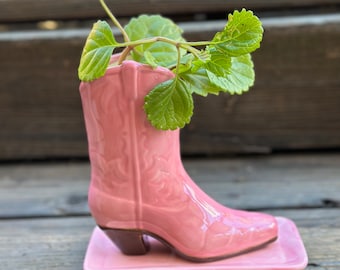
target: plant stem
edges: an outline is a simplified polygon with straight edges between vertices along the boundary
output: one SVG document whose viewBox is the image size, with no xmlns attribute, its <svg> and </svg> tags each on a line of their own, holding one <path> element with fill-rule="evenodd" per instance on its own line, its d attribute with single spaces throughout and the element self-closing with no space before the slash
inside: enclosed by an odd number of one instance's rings
<svg viewBox="0 0 340 270">
<path fill-rule="evenodd" d="M 180 65 L 181 55 L 179 43 L 176 47 L 178 56 L 177 58 L 176 73 L 175 71 L 176 76 L 176 80 L 177 79 L 179 71 Z"/>
<path fill-rule="evenodd" d="M 123 36 L 125 42 L 129 42 L 130 40 L 126 32 L 122 26 L 116 18 L 112 13 L 111 11 L 106 4 L 104 0 L 99 0 L 103 8 L 106 12 L 115 25 L 121 32 Z"/>
<path fill-rule="evenodd" d="M 192 46 L 199 46 L 208 45 L 212 43 L 208 41 L 198 42 L 181 42 L 177 41 L 167 38 L 159 36 L 156 37 L 153 37 L 140 40 L 126 42 L 118 44 L 117 48 L 118 47 L 135 47 L 139 45 L 158 42 L 164 42 L 175 46 L 179 48 L 182 48 L 191 53 L 197 58 L 200 58 L 199 53 L 201 52 Z"/>
<path fill-rule="evenodd" d="M 201 46 L 208 45 L 212 43 L 211 41 L 193 42 L 187 42 L 177 41 L 164 37 L 160 36 L 156 36 L 156 37 L 147 38 L 139 40 L 134 41 L 130 41 L 122 43 L 119 44 L 120 47 L 135 46 L 144 44 L 153 43 L 158 41 L 161 42 L 165 42 L 171 44 L 175 46 L 178 46 L 185 49 L 189 49 L 189 47 L 197 46 Z"/>
<path fill-rule="evenodd" d="M 212 41 L 198 41 L 196 42 L 182 42 L 183 45 L 187 45 L 192 47 L 203 46 L 209 45 L 212 44 Z"/>
<path fill-rule="evenodd" d="M 133 51 L 133 47 L 129 46 L 125 48 L 121 54 L 118 60 L 118 65 L 120 65 L 126 58 L 130 52 L 132 49 Z"/>
</svg>

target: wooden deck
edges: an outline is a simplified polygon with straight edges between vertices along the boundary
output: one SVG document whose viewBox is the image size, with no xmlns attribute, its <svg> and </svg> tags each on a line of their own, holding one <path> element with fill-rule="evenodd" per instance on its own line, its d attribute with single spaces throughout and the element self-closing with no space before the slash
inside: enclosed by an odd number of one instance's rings
<svg viewBox="0 0 340 270">
<path fill-rule="evenodd" d="M 258 210 L 293 219 L 296 223 L 303 238 L 309 257 L 308 270 L 323 269 L 331 270 L 340 269 L 340 153 L 326 153 L 324 154 L 294 154 L 214 159 L 185 159 L 184 163 L 189 173 L 206 192 L 222 203 L 231 207 L 254 210 Z M 48 163 L 17 164 L 1 164 L 0 170 L 0 269 L 48 269 L 77 270 L 81 269 L 88 241 L 95 224 L 89 214 L 87 206 L 87 188 L 89 181 L 90 168 L 87 162 Z"/>
</svg>

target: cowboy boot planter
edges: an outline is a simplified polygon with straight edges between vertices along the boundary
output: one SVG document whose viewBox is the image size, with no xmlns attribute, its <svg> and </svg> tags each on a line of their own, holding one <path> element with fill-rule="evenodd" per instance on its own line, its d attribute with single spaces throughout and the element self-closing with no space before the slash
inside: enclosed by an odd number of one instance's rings
<svg viewBox="0 0 340 270">
<path fill-rule="evenodd" d="M 153 68 L 133 61 L 124 61 L 121 65 L 109 68 L 104 77 L 89 83 L 81 83 L 80 90 L 87 132 L 91 165 L 91 182 L 89 192 L 89 205 L 95 221 L 124 253 L 130 255 L 147 253 L 147 244 L 143 238 L 144 233 L 160 240 L 181 256 L 192 261 L 209 261 L 229 257 L 259 248 L 275 240 L 277 236 L 277 224 L 274 218 L 264 214 L 233 210 L 220 205 L 203 192 L 191 179 L 183 168 L 180 155 L 179 136 L 179 129 L 172 131 L 156 130 L 149 122 L 143 109 L 144 98 L 154 86 L 173 77 L 173 73 L 163 68 Z"/>
<path fill-rule="evenodd" d="M 132 20 L 125 28 L 121 26 L 102 0 L 100 1 L 113 22 L 121 31 L 125 41 L 121 43 L 116 41 L 108 24 L 102 21 L 95 23 L 84 47 L 78 71 L 81 81 L 80 91 L 88 139 L 91 167 L 91 182 L 89 190 L 89 204 L 91 212 L 97 224 L 126 255 L 146 254 L 149 245 L 143 235 L 150 235 L 164 243 L 180 256 L 192 261 L 205 262 L 233 256 L 258 249 L 275 240 L 278 235 L 278 224 L 275 218 L 265 214 L 234 210 L 219 204 L 203 192 L 191 179 L 183 167 L 180 156 L 179 133 L 181 128 L 190 121 L 193 110 L 193 93 L 204 96 L 224 92 L 240 94 L 248 90 L 254 81 L 254 71 L 250 53 L 259 47 L 263 31 L 260 20 L 249 10 L 236 11 L 228 16 L 228 22 L 222 32 L 217 33 L 212 41 L 196 42 L 186 42 L 181 35 L 182 30 L 171 21 L 160 16 L 148 16 L 144 15 Z M 111 57 L 113 50 L 118 47 L 125 48 L 121 54 Z M 206 46 L 205 50 L 198 50 L 193 46 Z"/>
</svg>

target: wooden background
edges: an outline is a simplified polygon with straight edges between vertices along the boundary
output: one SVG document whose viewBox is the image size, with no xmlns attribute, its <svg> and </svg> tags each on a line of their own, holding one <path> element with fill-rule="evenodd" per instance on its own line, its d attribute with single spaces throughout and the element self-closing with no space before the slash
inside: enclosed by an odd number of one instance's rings
<svg viewBox="0 0 340 270">
<path fill-rule="evenodd" d="M 273 151 L 332 149 L 340 149 L 340 0 L 280 1 L 224 1 L 220 0 L 204 1 L 108 1 L 109 5 L 124 23 L 128 17 L 141 13 L 161 13 L 181 23 L 189 40 L 208 39 L 224 25 L 225 10 L 244 7 L 251 8 L 263 21 L 265 33 L 261 49 L 254 54 L 256 73 L 256 83 L 249 93 L 239 96 L 222 95 L 205 98 L 195 97 L 195 113 L 191 124 L 182 131 L 182 155 L 204 155 L 246 153 L 269 153 Z M 5 0 L 0 2 L 0 160 L 87 158 L 87 146 L 78 88 L 77 68 L 81 51 L 95 17 L 105 17 L 97 0 L 54 1 L 50 0 Z M 53 30 L 43 30 L 40 21 L 52 18 L 59 28 Z"/>
</svg>

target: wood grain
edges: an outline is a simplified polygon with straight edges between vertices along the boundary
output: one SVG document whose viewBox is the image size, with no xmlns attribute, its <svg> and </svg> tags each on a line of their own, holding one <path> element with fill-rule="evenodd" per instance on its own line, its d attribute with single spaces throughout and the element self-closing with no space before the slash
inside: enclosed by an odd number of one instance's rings
<svg viewBox="0 0 340 270">
<path fill-rule="evenodd" d="M 195 112 L 191 124 L 182 131 L 182 154 L 265 153 L 275 150 L 340 148 L 340 78 L 337 73 L 340 68 L 340 15 L 308 16 L 264 19 L 265 35 L 262 47 L 254 56 L 257 77 L 255 85 L 248 94 L 240 96 L 211 96 L 206 99 L 195 97 Z M 77 68 L 82 47 L 89 29 L 73 29 L 52 31 L 33 31 L 0 33 L 0 71 L 1 75 L 0 98 L 0 159 L 30 159 L 87 157 L 86 138 L 78 89 Z M 190 23 L 181 24 L 189 40 L 202 40 L 210 38 L 225 22 L 219 21 L 212 22 Z"/>
<path fill-rule="evenodd" d="M 69 217 L 71 218 L 51 219 L 36 219 L 14 220 L 0 220 L 0 239 L 2 240 L 0 248 L 1 269 L 23 269 L 27 270 L 34 269 L 46 269 L 75 270 L 83 269 L 82 266 L 87 246 L 94 224 L 92 218 L 88 217 Z"/>
<path fill-rule="evenodd" d="M 137 0 L 132 1 L 118 0 L 113 1 L 106 1 L 116 16 L 134 16 L 143 13 L 159 13 L 172 15 L 202 13 L 219 13 L 241 8 L 246 7 L 253 10 L 293 8 L 305 8 L 319 6 L 323 7 L 328 6 L 333 6 L 340 3 L 340 0 L 305 0 L 301 1 L 283 0 L 251 0 L 231 0 L 227 1 L 221 0 L 209 0 L 211 1 L 195 0 L 184 1 L 178 0 L 149 0 L 145 1 Z M 23 1 L 17 0 L 2 0 L 0 4 L 0 22 L 34 21 L 55 19 L 56 20 L 93 18 L 104 17 L 105 13 L 101 7 L 98 0 L 86 0 L 82 1 L 78 0 L 59 1 L 47 0 L 27 0 Z"/>
<path fill-rule="evenodd" d="M 255 210 L 271 210 L 280 209 L 338 207 L 340 206 L 340 155 L 336 154 L 331 155 L 320 155 L 298 156 L 294 155 L 280 156 L 268 156 L 233 159 L 214 159 L 184 160 L 184 164 L 189 174 L 202 189 L 222 204 L 230 207 Z M 4 166 L 0 166 L 0 218 L 65 216 L 80 215 L 89 215 L 87 203 L 87 192 L 90 176 L 90 167 L 88 163 L 50 164 L 39 164 Z"/>
</svg>

